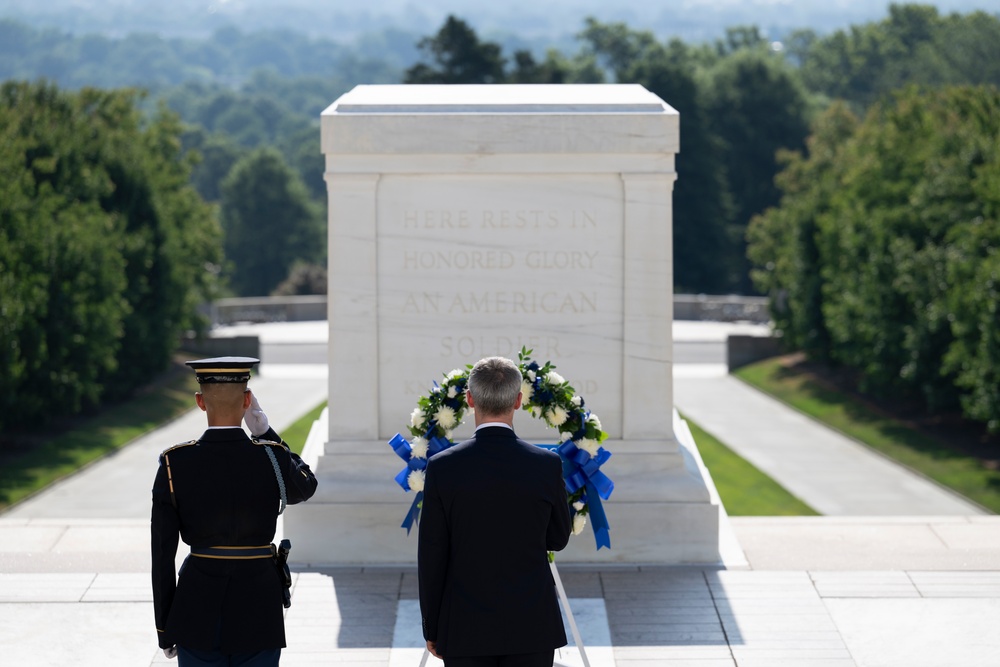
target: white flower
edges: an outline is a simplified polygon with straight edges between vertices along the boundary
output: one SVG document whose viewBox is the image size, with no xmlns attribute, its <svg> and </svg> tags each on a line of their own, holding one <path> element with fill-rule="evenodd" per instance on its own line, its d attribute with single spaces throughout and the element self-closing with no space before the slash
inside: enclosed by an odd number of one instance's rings
<svg viewBox="0 0 1000 667">
<path fill-rule="evenodd" d="M 526 374 L 528 378 L 531 382 L 534 382 L 536 378 L 536 373 L 531 370 L 527 370 Z"/>
<path fill-rule="evenodd" d="M 424 415 L 420 407 L 416 407 L 411 413 L 411 425 L 415 427 L 419 427 L 423 423 Z"/>
<path fill-rule="evenodd" d="M 599 430 L 603 430 L 601 423 L 599 419 L 596 414 L 592 413 L 588 417 L 587 421 L 595 426 L 595 428 Z"/>
<path fill-rule="evenodd" d="M 586 438 L 582 438 L 579 442 L 579 448 L 582 449 L 592 456 L 596 456 L 600 445 L 597 440 Z"/>
<path fill-rule="evenodd" d="M 446 430 L 445 433 L 445 438 L 449 440 L 449 441 L 452 440 L 453 432 L 452 430 Z"/>
<path fill-rule="evenodd" d="M 447 379 L 456 379 L 461 377 L 464 375 L 464 371 L 460 369 L 454 369 L 447 374 Z"/>
<path fill-rule="evenodd" d="M 560 375 L 554 371 L 549 371 L 546 375 L 546 380 L 551 384 L 555 385 L 559 385 L 564 383 L 567 381 Z"/>
<path fill-rule="evenodd" d="M 557 427 L 566 422 L 568 415 L 567 411 L 560 406 L 556 406 L 546 412 L 546 419 L 550 425 Z"/>
<path fill-rule="evenodd" d="M 586 524 L 586 516 L 578 513 L 573 516 L 573 521 L 572 534 L 579 535 L 583 530 Z"/>
<path fill-rule="evenodd" d="M 432 394 L 438 393 L 441 389 L 441 387 L 440 386 L 435 384 L 431 389 L 430 392 Z"/>
<path fill-rule="evenodd" d="M 417 458 L 427 458 L 428 448 L 428 441 L 422 437 L 416 436 L 411 443 L 411 456 Z"/>
<path fill-rule="evenodd" d="M 448 395 L 447 393 L 448 398 L 454 398 L 456 397 L 458 392 L 456 388 L 457 387 L 451 386 L 448 389 Z"/>
<path fill-rule="evenodd" d="M 585 507 L 584 503 L 580 501 L 575 501 L 572 505 L 574 509 L 578 512 L 580 511 Z"/>
<path fill-rule="evenodd" d="M 441 406 L 434 415 L 435 420 L 443 429 L 447 430 L 453 428 L 456 424 L 456 413 L 450 406 Z"/>
<path fill-rule="evenodd" d="M 411 490 L 418 492 L 424 490 L 424 475 L 423 471 L 415 470 L 410 472 L 407 478 L 407 482 Z"/>
<path fill-rule="evenodd" d="M 568 440 L 572 437 L 572 434 L 567 431 L 565 432 L 560 433 L 560 440 L 564 442 Z"/>
<path fill-rule="evenodd" d="M 522 399 L 522 403 L 526 404 L 530 401 L 533 395 L 533 385 L 526 381 L 522 381 L 521 387 Z"/>
<path fill-rule="evenodd" d="M 571 400 L 572 404 L 577 407 L 579 407 L 582 405 L 583 401 L 582 397 L 578 395 L 575 395 Z"/>
</svg>

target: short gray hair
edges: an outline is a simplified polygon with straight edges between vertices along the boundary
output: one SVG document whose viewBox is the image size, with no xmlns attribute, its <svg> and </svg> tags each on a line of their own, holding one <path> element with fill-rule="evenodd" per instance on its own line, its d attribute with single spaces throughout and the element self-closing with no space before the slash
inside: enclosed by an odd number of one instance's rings
<svg viewBox="0 0 1000 667">
<path fill-rule="evenodd" d="M 512 360 L 502 357 L 488 357 L 477 362 L 469 374 L 468 391 L 472 394 L 475 404 L 475 409 L 482 414 L 491 415 L 501 415 L 512 411 L 521 388 L 522 376 L 518 367 Z"/>
</svg>

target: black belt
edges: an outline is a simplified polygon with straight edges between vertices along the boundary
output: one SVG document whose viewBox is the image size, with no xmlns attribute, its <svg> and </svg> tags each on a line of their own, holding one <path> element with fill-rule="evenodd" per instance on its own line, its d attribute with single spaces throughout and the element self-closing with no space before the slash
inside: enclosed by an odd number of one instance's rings
<svg viewBox="0 0 1000 667">
<path fill-rule="evenodd" d="M 274 555 L 273 545 L 255 547 L 235 546 L 191 547 L 191 555 L 196 557 L 222 559 L 232 559 L 236 560 L 245 559 L 256 559 L 269 558 Z"/>
</svg>

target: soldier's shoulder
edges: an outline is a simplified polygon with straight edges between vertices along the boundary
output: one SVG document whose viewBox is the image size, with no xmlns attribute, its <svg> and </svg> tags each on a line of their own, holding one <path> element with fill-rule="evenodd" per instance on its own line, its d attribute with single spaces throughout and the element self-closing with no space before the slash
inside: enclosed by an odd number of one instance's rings
<svg viewBox="0 0 1000 667">
<path fill-rule="evenodd" d="M 284 450 L 289 451 L 288 446 L 283 442 L 252 436 L 251 441 L 254 445 L 267 446 Z"/>
<path fill-rule="evenodd" d="M 162 462 L 167 455 L 186 448 L 199 445 L 199 442 L 196 438 L 195 440 L 191 440 L 180 443 L 167 448 L 161 452 L 159 457 Z"/>
</svg>

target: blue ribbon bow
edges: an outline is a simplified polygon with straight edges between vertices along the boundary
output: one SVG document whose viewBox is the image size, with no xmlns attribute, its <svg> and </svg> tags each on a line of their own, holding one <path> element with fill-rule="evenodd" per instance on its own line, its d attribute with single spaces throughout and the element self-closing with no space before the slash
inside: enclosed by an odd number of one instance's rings
<svg viewBox="0 0 1000 667">
<path fill-rule="evenodd" d="M 559 445 L 556 449 L 565 462 L 564 469 L 564 480 L 567 491 L 572 494 L 582 488 L 585 488 L 585 497 L 591 519 L 591 524 L 598 550 L 603 547 L 610 548 L 609 524 L 601 500 L 608 500 L 614 488 L 614 482 L 600 471 L 600 467 L 611 457 L 611 453 L 603 448 L 599 448 L 596 456 L 592 456 L 587 452 L 579 448 L 571 439 Z"/>
<path fill-rule="evenodd" d="M 425 436 L 428 441 L 428 450 L 426 459 L 412 456 L 412 445 L 398 432 L 388 443 L 397 455 L 406 462 L 406 466 L 395 476 L 395 481 L 406 491 L 412 490 L 408 482 L 408 478 L 411 472 L 415 470 L 424 471 L 427 466 L 427 459 L 454 444 L 448 440 L 435 434 L 436 425 L 432 424 Z M 423 498 L 423 491 L 417 492 L 401 526 L 406 529 L 409 534 L 415 521 L 419 518 L 420 504 Z"/>
</svg>

